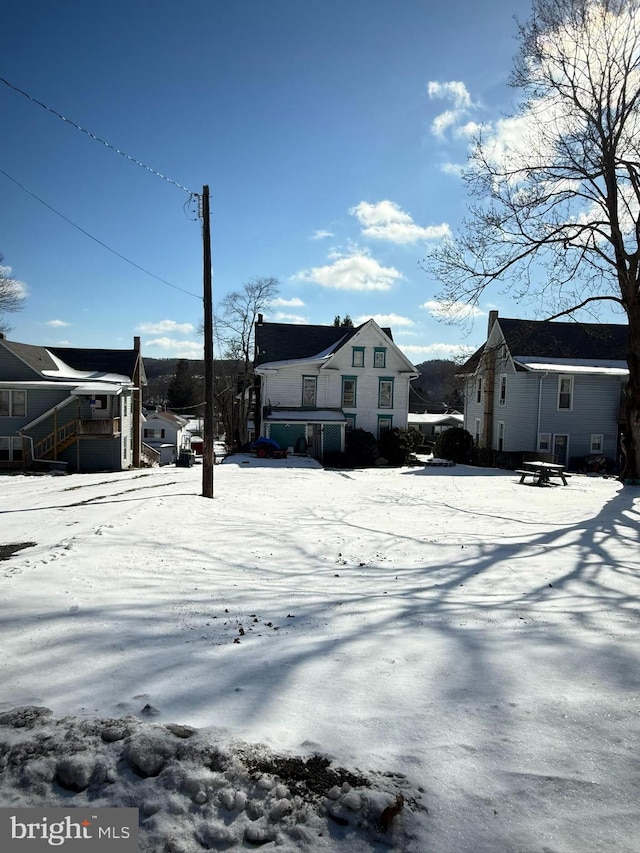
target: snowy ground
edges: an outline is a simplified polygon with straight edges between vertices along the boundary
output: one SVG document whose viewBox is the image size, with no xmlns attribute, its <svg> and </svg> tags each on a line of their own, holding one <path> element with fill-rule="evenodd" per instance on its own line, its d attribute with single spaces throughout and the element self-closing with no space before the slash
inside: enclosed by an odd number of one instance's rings
<svg viewBox="0 0 640 853">
<path fill-rule="evenodd" d="M 574 476 L 567 487 L 521 486 L 515 473 L 464 467 L 325 471 L 308 459 L 261 460 L 237 454 L 215 468 L 215 500 L 201 499 L 201 468 L 167 468 L 118 474 L 0 478 L 0 545 L 34 542 L 0 563 L 0 805 L 137 805 L 141 811 L 141 850 L 165 853 L 254 847 L 286 851 L 367 851 L 396 849 L 423 853 L 621 853 L 640 850 L 638 728 L 640 709 L 640 492 L 611 480 Z"/>
</svg>

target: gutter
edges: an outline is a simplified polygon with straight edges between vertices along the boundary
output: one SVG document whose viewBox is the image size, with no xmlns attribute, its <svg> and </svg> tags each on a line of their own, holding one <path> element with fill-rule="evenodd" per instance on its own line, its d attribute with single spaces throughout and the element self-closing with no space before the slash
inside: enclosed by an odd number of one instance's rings
<svg viewBox="0 0 640 853">
<path fill-rule="evenodd" d="M 541 416 L 541 404 L 542 388 L 542 384 L 545 378 L 549 375 L 549 371 L 547 371 L 540 376 L 538 397 L 537 420 L 536 447 L 536 451 L 537 449 L 540 432 Z"/>
</svg>

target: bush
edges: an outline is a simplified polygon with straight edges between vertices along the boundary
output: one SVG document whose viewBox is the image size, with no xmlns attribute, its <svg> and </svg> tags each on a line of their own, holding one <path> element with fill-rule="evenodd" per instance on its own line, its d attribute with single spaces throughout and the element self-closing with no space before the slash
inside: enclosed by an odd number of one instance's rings
<svg viewBox="0 0 640 853">
<path fill-rule="evenodd" d="M 374 465 L 379 454 L 376 439 L 372 433 L 362 429 L 358 428 L 357 429 L 349 430 L 346 435 L 346 451 L 351 461 L 352 465 L 359 467 L 366 467 Z"/>
<path fill-rule="evenodd" d="M 394 428 L 382 433 L 379 440 L 378 445 L 381 456 L 387 459 L 390 464 L 395 465 L 405 465 L 414 452 L 415 448 L 414 442 L 415 438 L 408 429 Z M 419 433 L 420 437 L 420 441 L 422 441 L 422 437 Z"/>
<path fill-rule="evenodd" d="M 418 447 L 425 445 L 425 438 L 422 432 L 418 429 L 414 427 L 409 427 L 407 431 L 408 432 L 412 442 L 414 452 L 418 452 Z"/>
<path fill-rule="evenodd" d="M 472 435 L 467 431 L 459 427 L 453 427 L 440 434 L 437 438 L 433 454 L 437 457 L 447 459 L 457 463 L 468 464 L 473 460 L 474 444 Z"/>
</svg>

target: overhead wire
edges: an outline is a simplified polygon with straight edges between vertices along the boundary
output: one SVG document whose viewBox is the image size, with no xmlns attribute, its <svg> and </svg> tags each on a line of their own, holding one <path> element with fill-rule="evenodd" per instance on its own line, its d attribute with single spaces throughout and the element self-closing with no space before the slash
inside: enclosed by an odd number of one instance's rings
<svg viewBox="0 0 640 853">
<path fill-rule="evenodd" d="M 82 233 L 101 246 L 127 263 L 160 282 L 172 288 L 185 294 L 201 300 L 202 296 L 175 285 L 168 281 L 156 275 L 112 248 L 63 214 L 47 202 L 38 196 L 2 169 L 0 167 L 0 174 L 2 174 L 25 192 Z"/>
<path fill-rule="evenodd" d="M 91 131 L 81 126 L 13 84 L 4 78 L 0 77 L 0 82 L 17 93 L 23 96 L 46 111 L 57 117 L 106 147 L 137 165 L 192 196 L 198 196 L 198 194 L 186 187 L 128 154 L 95 134 Z"/>
</svg>

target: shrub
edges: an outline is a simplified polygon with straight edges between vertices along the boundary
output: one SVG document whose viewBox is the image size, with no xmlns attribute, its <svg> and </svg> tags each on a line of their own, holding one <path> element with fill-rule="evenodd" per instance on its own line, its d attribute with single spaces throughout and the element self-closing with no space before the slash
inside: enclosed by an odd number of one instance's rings
<svg viewBox="0 0 640 853">
<path fill-rule="evenodd" d="M 347 432 L 346 437 L 346 451 L 353 465 L 360 467 L 366 467 L 374 465 L 375 461 L 379 455 L 377 442 L 373 434 L 363 429 L 357 428 Z"/>
<path fill-rule="evenodd" d="M 415 450 L 414 441 L 414 437 L 409 429 L 393 428 L 394 429 L 384 431 L 381 435 L 378 444 L 380 453 L 391 465 L 405 465 Z"/>
<path fill-rule="evenodd" d="M 467 431 L 459 427 L 453 427 L 440 434 L 437 438 L 434 450 L 434 455 L 438 457 L 450 460 L 457 463 L 467 464 L 472 461 L 474 448 L 474 443 L 472 435 Z"/>
<path fill-rule="evenodd" d="M 425 439 L 423 433 L 418 429 L 414 427 L 409 427 L 407 431 L 411 439 L 414 452 L 417 452 L 418 448 L 424 445 Z"/>
</svg>

